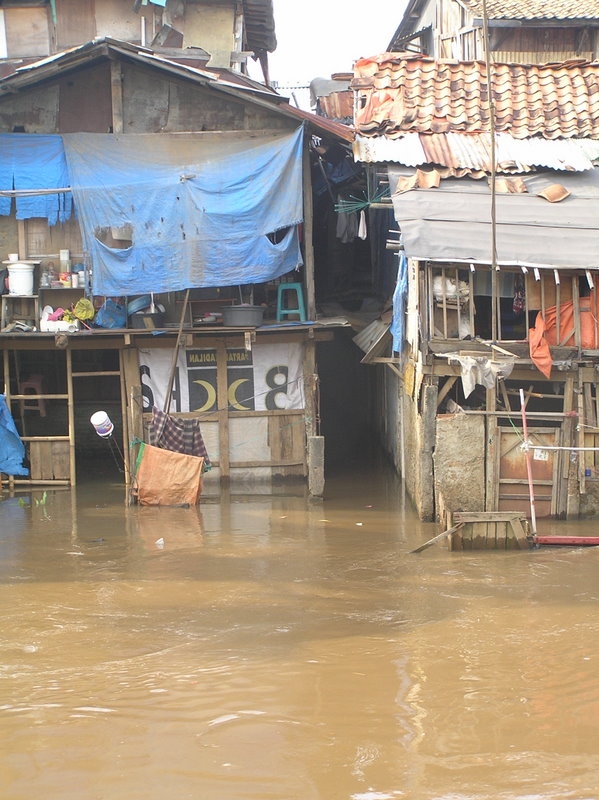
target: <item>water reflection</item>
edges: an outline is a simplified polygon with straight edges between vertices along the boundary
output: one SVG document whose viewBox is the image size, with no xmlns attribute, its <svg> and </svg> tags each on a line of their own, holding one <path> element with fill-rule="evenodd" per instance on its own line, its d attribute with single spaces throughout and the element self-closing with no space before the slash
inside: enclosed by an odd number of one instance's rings
<svg viewBox="0 0 599 800">
<path fill-rule="evenodd" d="M 583 800 L 597 796 L 599 712 L 597 548 L 548 548 L 528 551 L 451 553 L 440 545 L 414 556 L 409 551 L 439 531 L 436 526 L 418 521 L 392 474 L 380 467 L 330 479 L 324 500 L 310 500 L 302 487 L 270 493 L 208 493 L 197 508 L 128 507 L 122 487 L 105 481 L 81 485 L 74 491 L 29 492 L 0 501 L 0 601 L 3 609 L 0 711 L 2 796 L 12 800 L 90 798 L 121 800 L 187 797 L 208 800 L 332 800 L 533 798 Z M 583 535 L 595 522 L 574 523 L 570 530 Z"/>
</svg>

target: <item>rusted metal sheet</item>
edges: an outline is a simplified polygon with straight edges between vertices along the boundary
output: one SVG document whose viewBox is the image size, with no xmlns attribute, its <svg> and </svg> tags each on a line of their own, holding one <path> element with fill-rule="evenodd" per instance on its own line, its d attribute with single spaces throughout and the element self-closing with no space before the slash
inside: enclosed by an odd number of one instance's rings
<svg viewBox="0 0 599 800">
<path fill-rule="evenodd" d="M 453 173 L 468 171 L 491 172 L 491 139 L 488 133 L 461 134 L 449 132 L 432 134 L 408 133 L 396 136 L 356 137 L 354 151 L 356 160 L 366 163 L 377 163 L 393 162 L 407 166 L 438 165 L 448 169 Z M 496 158 L 498 170 L 504 173 L 517 173 L 528 172 L 535 168 L 547 168 L 556 170 L 583 171 L 593 168 L 593 161 L 599 158 L 599 141 L 579 139 L 557 140 L 546 140 L 535 138 L 516 139 L 509 134 L 496 135 Z"/>
<path fill-rule="evenodd" d="M 320 97 L 318 101 L 320 109 L 328 118 L 336 120 L 348 120 L 353 121 L 353 91 L 331 93 L 331 95 Z"/>
</svg>

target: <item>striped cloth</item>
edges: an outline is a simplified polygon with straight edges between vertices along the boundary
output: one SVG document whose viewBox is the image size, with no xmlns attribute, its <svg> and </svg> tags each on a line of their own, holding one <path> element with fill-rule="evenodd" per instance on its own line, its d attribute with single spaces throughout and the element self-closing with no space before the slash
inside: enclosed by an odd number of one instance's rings
<svg viewBox="0 0 599 800">
<path fill-rule="evenodd" d="M 163 449 L 204 458 L 204 468 L 209 469 L 211 465 L 201 432 L 199 420 L 192 418 L 174 418 L 154 406 L 152 410 L 152 419 L 149 425 L 149 444 Z"/>
</svg>

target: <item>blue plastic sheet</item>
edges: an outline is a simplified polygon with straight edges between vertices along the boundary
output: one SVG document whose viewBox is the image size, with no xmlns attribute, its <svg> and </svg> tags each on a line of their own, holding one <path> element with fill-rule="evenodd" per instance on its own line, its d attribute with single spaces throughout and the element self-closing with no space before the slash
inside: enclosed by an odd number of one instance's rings
<svg viewBox="0 0 599 800">
<path fill-rule="evenodd" d="M 393 342 L 392 346 L 393 352 L 402 353 L 405 336 L 405 326 L 406 302 L 408 286 L 408 282 L 407 259 L 405 253 L 401 252 L 399 256 L 399 263 L 397 281 L 393 296 L 393 314 L 392 323 L 390 327 Z"/>
<path fill-rule="evenodd" d="M 63 136 L 74 198 L 87 250 L 93 264 L 92 293 L 110 296 L 176 291 L 194 287 L 213 287 L 266 282 L 293 270 L 303 264 L 297 227 L 303 220 L 302 160 L 303 126 L 292 132 L 267 133 L 246 132 L 191 134 L 69 134 Z M 114 233 L 128 230 L 131 242 L 120 248 L 114 245 Z"/>
<path fill-rule="evenodd" d="M 29 470 L 22 464 L 25 457 L 25 449 L 23 443 L 20 438 L 13 419 L 6 402 L 6 396 L 0 393 L 0 473 L 15 476 L 29 476 Z"/>
<path fill-rule="evenodd" d="M 62 137 L 58 135 L 16 134 L 0 134 L 0 191 L 68 188 L 70 183 L 64 151 Z M 64 222 L 70 218 L 72 210 L 72 197 L 70 192 L 21 196 L 16 197 L 16 218 L 20 220 L 39 217 L 47 219 L 50 225 Z M 0 214 L 6 216 L 11 214 L 12 201 L 10 197 L 0 196 Z"/>
</svg>

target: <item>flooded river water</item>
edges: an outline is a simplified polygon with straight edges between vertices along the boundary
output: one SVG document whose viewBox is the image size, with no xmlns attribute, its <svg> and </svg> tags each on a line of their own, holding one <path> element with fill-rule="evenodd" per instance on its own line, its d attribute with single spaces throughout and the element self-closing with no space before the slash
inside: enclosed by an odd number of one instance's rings
<svg viewBox="0 0 599 800">
<path fill-rule="evenodd" d="M 383 800 L 394 797 L 415 800 L 591 800 L 599 797 L 599 548 L 546 548 L 515 552 L 449 552 L 442 543 L 417 554 L 409 552 L 441 530 L 416 518 L 393 474 L 380 467 L 329 479 L 323 501 L 309 501 L 301 487 L 264 494 L 207 496 L 193 509 L 127 507 L 122 486 L 102 479 L 68 490 L 4 495 L 0 504 L 0 601 L 2 614 L 0 680 L 0 797 L 7 800 Z M 595 521 L 568 526 L 581 535 L 595 529 Z"/>
</svg>

